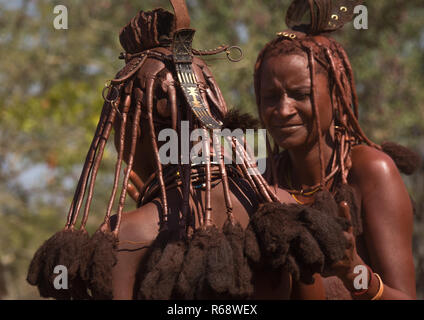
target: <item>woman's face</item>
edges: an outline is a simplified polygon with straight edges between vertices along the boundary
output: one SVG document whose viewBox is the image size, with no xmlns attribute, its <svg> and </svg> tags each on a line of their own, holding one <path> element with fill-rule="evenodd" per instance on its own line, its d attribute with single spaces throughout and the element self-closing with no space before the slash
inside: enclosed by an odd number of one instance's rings
<svg viewBox="0 0 424 320">
<path fill-rule="evenodd" d="M 267 129 L 279 146 L 286 149 L 309 146 L 315 144 L 318 140 L 316 125 L 311 98 L 312 93 L 309 66 L 306 55 L 293 54 L 293 55 L 274 56 L 265 59 L 261 68 L 260 81 L 261 81 L 259 114 Z M 315 75 L 316 97 L 322 132 L 326 133 L 329 129 L 333 121 L 333 111 L 331 97 L 329 91 L 327 75 L 319 73 Z"/>
</svg>

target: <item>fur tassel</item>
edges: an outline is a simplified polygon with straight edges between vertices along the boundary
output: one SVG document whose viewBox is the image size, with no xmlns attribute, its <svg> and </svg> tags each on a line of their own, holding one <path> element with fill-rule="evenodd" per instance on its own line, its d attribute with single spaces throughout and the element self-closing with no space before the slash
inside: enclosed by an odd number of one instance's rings
<svg viewBox="0 0 424 320">
<path fill-rule="evenodd" d="M 289 272 L 296 281 L 300 280 L 305 283 L 314 283 L 313 274 L 323 271 L 324 256 L 318 244 L 305 227 L 298 220 L 301 213 L 304 207 L 297 205 L 289 205 L 274 203 L 270 203 L 261 206 L 252 218 L 251 223 L 246 231 L 246 239 L 250 238 L 250 245 L 255 246 L 254 238 L 250 233 L 249 229 L 253 230 L 259 243 L 260 254 L 256 254 L 256 249 L 250 250 L 254 253 L 246 253 L 249 258 L 253 256 L 257 265 L 257 257 L 262 257 L 261 264 L 270 267 L 275 270 L 279 270 L 283 269 Z"/>
<path fill-rule="evenodd" d="M 300 220 L 318 243 L 320 248 L 324 255 L 325 259 L 324 270 L 325 272 L 336 262 L 344 258 L 348 243 L 343 234 L 343 228 L 347 225 L 345 224 L 341 225 L 342 219 L 330 216 L 328 213 L 309 208 L 302 211 L 300 216 Z M 314 254 L 311 251 L 310 254 Z"/>
<path fill-rule="evenodd" d="M 187 253 L 186 253 L 180 275 L 179 275 L 176 286 L 176 291 L 177 299 L 181 299 L 192 300 L 196 298 L 196 294 L 200 285 L 204 280 L 204 271 L 206 267 L 206 251 L 209 245 L 209 236 L 205 230 L 196 230 L 189 244 Z"/>
<path fill-rule="evenodd" d="M 227 220 L 222 232 L 215 227 L 210 227 L 196 230 L 192 238 L 187 242 L 183 241 L 167 232 L 160 234 L 155 241 L 148 259 L 138 294 L 138 298 L 159 300 L 170 299 L 183 299 L 187 300 L 200 299 L 245 299 L 253 295 L 252 274 L 244 253 L 244 231 L 239 224 L 234 225 Z"/>
<path fill-rule="evenodd" d="M 251 219 L 250 224 L 257 237 L 261 253 L 261 257 L 267 261 L 273 269 L 278 269 L 284 266 L 289 252 L 291 241 L 297 237 L 301 231 L 300 225 L 296 223 L 293 215 L 297 214 L 299 210 L 297 205 L 287 205 L 275 203 L 268 203 L 261 206 Z"/>
<path fill-rule="evenodd" d="M 37 286 L 41 296 L 47 298 L 51 297 L 57 299 L 86 299 L 89 297 L 84 283 L 81 276 L 81 267 L 84 263 L 84 256 L 81 249 L 88 241 L 89 237 L 85 231 L 75 230 L 62 230 L 54 235 L 49 239 L 38 249 L 33 258 L 30 265 L 27 277 L 27 281 L 32 285 Z M 54 286 L 54 280 L 58 275 L 54 273 L 54 268 L 59 265 L 66 266 L 68 274 L 68 290 L 64 289 L 57 290 Z"/>
<path fill-rule="evenodd" d="M 184 299 L 189 300 L 198 299 L 202 300 L 209 299 L 230 299 L 231 295 L 230 291 L 234 283 L 234 269 L 233 254 L 231 246 L 223 234 L 215 227 L 207 227 L 209 228 L 196 230 L 190 242 L 176 286 L 176 295 L 178 299 Z"/>
<path fill-rule="evenodd" d="M 311 207 L 326 215 L 330 221 L 335 220 L 342 229 L 343 231 L 347 231 L 351 225 L 346 219 L 339 216 L 339 203 L 343 201 L 347 202 L 350 208 L 352 219 L 358 215 L 359 215 L 358 208 L 358 204 L 355 196 L 354 191 L 350 186 L 346 185 L 341 185 L 338 189 L 335 197 L 329 192 L 325 190 L 321 191 L 316 194 L 314 202 Z"/>
<path fill-rule="evenodd" d="M 88 285 L 94 299 L 99 300 L 109 300 L 113 298 L 112 279 L 112 270 L 117 262 L 116 253 L 118 240 L 112 233 L 107 231 L 97 230 L 91 238 L 90 243 L 88 247 L 89 255 L 91 255 L 89 262 L 87 264 L 87 269 L 84 278 L 88 279 L 89 283 Z"/>
<path fill-rule="evenodd" d="M 234 273 L 234 283 L 230 291 L 231 296 L 237 299 L 247 299 L 253 294 L 254 290 L 252 283 L 252 272 L 248 263 L 247 257 L 245 256 L 244 251 L 245 237 L 243 229 L 239 223 L 235 224 L 228 220 L 225 224 L 223 228 L 223 232 L 231 246 L 233 255 Z"/>
<path fill-rule="evenodd" d="M 321 199 L 317 203 L 318 210 L 307 206 L 272 203 L 262 205 L 252 218 L 248 229 L 253 230 L 259 243 L 260 256 L 254 250 L 247 256 L 255 258 L 262 257 L 262 263 L 269 265 L 273 269 L 284 269 L 291 273 L 294 279 L 309 284 L 314 283 L 313 274 L 325 272 L 333 263 L 343 258 L 347 243 L 342 231 L 348 227 L 347 221 L 337 216 L 337 206 L 331 195 L 321 194 Z M 250 242 L 254 244 L 254 238 L 250 234 Z"/>
<path fill-rule="evenodd" d="M 173 291 L 181 269 L 187 247 L 186 242 L 182 240 L 174 240 L 172 236 L 169 235 L 169 232 L 164 232 L 158 236 L 153 246 L 153 250 L 149 258 L 146 274 L 140 286 L 138 294 L 138 299 L 149 300 L 168 300 L 173 298 Z"/>
<path fill-rule="evenodd" d="M 206 256 L 206 266 L 205 275 L 206 283 L 205 290 L 199 291 L 199 299 L 229 299 L 230 290 L 233 288 L 234 282 L 234 269 L 235 269 L 232 249 L 230 244 L 223 233 L 218 231 L 216 228 L 211 228 L 209 243 L 209 247 Z"/>
<path fill-rule="evenodd" d="M 411 175 L 417 171 L 422 165 L 422 160 L 419 154 L 406 147 L 400 145 L 393 142 L 386 142 L 381 145 L 383 151 L 391 157 L 394 161 L 399 170 L 403 173 L 407 175 Z"/>
<path fill-rule="evenodd" d="M 244 250 L 244 252 L 250 263 L 252 263 L 256 265 L 260 264 L 261 260 L 261 252 L 257 238 L 254 230 L 252 224 L 249 224 L 245 231 Z"/>
<path fill-rule="evenodd" d="M 321 249 L 316 240 L 309 232 L 301 232 L 298 237 L 291 244 L 289 257 L 292 258 L 286 262 L 287 270 L 291 270 L 293 268 L 295 272 L 293 278 L 307 284 L 313 284 L 314 280 L 313 275 L 317 273 L 322 273 L 323 271 L 325 261 L 325 257 Z"/>
</svg>

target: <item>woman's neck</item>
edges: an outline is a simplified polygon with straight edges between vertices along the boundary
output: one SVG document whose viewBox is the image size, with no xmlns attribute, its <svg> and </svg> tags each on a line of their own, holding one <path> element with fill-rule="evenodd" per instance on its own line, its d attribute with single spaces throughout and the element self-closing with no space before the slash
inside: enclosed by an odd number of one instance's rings
<svg viewBox="0 0 424 320">
<path fill-rule="evenodd" d="M 317 185 L 321 182 L 321 174 L 320 151 L 319 143 L 317 141 L 315 144 L 292 149 L 288 150 L 291 166 L 291 171 L 286 173 L 289 174 L 293 187 L 297 189 L 299 188 L 306 189 L 309 187 Z M 334 151 L 334 140 L 328 136 L 324 141 L 323 146 L 323 155 L 325 174 L 328 174 L 327 170 L 332 159 Z"/>
</svg>

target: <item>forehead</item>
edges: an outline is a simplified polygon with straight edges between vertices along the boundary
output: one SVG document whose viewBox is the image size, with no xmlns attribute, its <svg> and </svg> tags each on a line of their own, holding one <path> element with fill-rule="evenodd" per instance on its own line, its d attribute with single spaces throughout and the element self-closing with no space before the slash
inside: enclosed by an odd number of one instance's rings
<svg viewBox="0 0 424 320">
<path fill-rule="evenodd" d="M 262 88 L 264 85 L 277 82 L 285 86 L 310 85 L 310 77 L 309 64 L 306 55 L 294 54 L 288 55 L 274 55 L 266 56 L 261 67 L 261 78 Z"/>
</svg>

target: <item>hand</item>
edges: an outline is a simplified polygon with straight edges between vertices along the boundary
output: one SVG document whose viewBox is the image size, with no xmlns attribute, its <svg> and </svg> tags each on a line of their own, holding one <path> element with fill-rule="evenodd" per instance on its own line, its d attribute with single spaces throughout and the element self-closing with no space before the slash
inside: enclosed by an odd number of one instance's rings
<svg viewBox="0 0 424 320">
<path fill-rule="evenodd" d="M 354 280 L 357 275 L 353 273 L 354 268 L 358 265 L 365 265 L 365 264 L 358 254 L 356 247 L 356 239 L 354 235 L 353 230 L 349 206 L 345 201 L 344 201 L 339 204 L 339 215 L 344 218 L 347 219 L 350 225 L 347 231 L 344 231 L 344 235 L 348 243 L 347 249 L 345 251 L 345 257 L 341 260 L 333 264 L 331 268 L 335 276 L 342 280 L 348 290 L 353 291 L 355 290 L 354 285 Z"/>
</svg>

